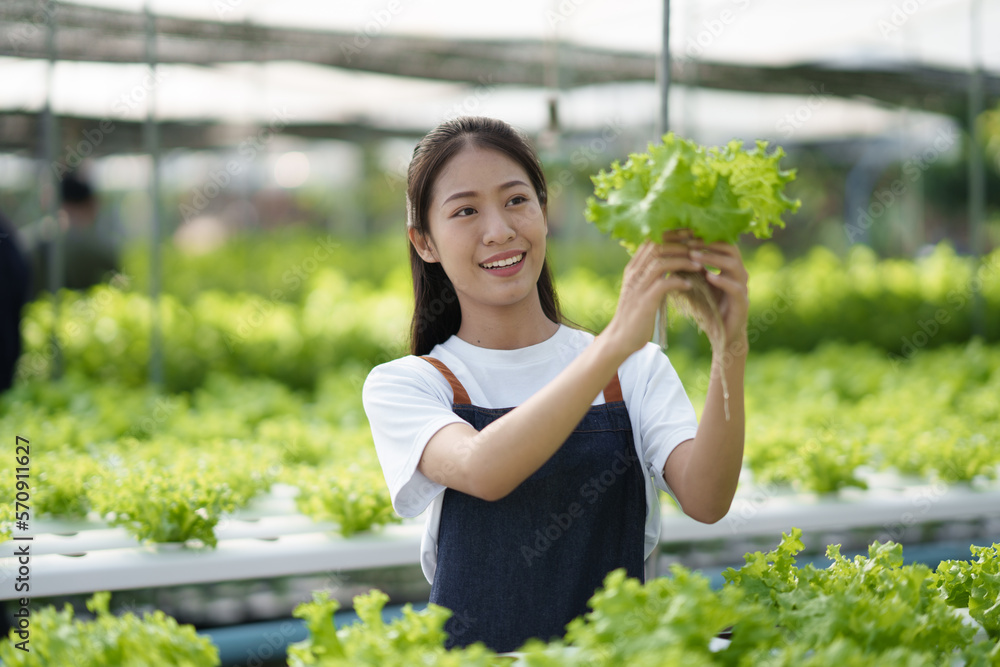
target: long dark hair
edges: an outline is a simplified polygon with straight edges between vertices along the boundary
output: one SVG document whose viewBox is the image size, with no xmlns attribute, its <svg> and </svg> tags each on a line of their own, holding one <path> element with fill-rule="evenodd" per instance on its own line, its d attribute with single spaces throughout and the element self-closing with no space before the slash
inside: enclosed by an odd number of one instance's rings
<svg viewBox="0 0 1000 667">
<path fill-rule="evenodd" d="M 457 118 L 443 123 L 423 137 L 415 148 L 408 170 L 407 191 L 407 224 L 423 235 L 429 234 L 427 218 L 433 187 L 438 174 L 452 156 L 468 145 L 496 150 L 511 158 L 525 170 L 535 190 L 541 208 L 545 213 L 547 200 L 547 186 L 537 155 L 525 137 L 507 123 L 493 118 L 469 116 Z M 415 304 L 411 325 L 410 352 L 415 355 L 427 355 L 436 344 L 443 342 L 458 331 L 461 323 L 461 309 L 454 289 L 440 263 L 426 263 L 411 243 L 409 249 Z M 537 283 L 538 295 L 544 313 L 552 322 L 563 322 L 546 257 Z"/>
</svg>

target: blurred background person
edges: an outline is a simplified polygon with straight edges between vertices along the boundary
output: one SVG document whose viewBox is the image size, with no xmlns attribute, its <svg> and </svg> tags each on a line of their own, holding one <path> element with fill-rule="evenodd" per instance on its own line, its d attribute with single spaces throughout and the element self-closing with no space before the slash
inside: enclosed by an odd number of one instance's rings
<svg viewBox="0 0 1000 667">
<path fill-rule="evenodd" d="M 97 225 L 99 203 L 92 186 L 80 172 L 69 172 L 60 181 L 60 207 L 58 213 L 58 228 L 65 234 L 63 246 L 64 270 L 62 286 L 71 289 L 84 289 L 107 280 L 120 268 L 119 250 L 114 239 Z M 43 220 L 23 230 L 25 244 L 29 250 L 35 278 L 32 297 L 50 288 L 48 280 L 51 257 L 50 247 L 54 240 L 55 229 L 49 220 Z"/>
</svg>

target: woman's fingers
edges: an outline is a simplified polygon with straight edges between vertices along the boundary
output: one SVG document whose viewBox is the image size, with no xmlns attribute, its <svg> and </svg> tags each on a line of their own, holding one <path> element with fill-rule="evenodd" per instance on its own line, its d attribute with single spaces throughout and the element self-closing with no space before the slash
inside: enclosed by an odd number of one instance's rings
<svg viewBox="0 0 1000 667">
<path fill-rule="evenodd" d="M 628 273 L 631 277 L 632 286 L 642 292 L 653 288 L 656 292 L 682 291 L 690 288 L 690 284 L 680 273 L 690 272 L 704 275 L 709 284 L 742 301 L 747 299 L 748 274 L 738 248 L 733 244 L 718 242 L 707 244 L 691 236 L 687 230 L 675 230 L 662 235 L 666 243 L 655 243 L 648 241 L 642 244 L 631 260 Z M 706 266 L 718 268 L 718 273 L 706 270 Z"/>
<path fill-rule="evenodd" d="M 666 294 L 671 291 L 678 292 L 690 289 L 691 285 L 683 276 L 683 272 L 696 272 L 702 270 L 701 265 L 691 259 L 685 254 L 671 254 L 659 244 L 642 244 L 630 261 L 625 273 L 619 302 L 619 306 L 627 318 L 635 316 L 643 322 L 652 316 Z"/>
<path fill-rule="evenodd" d="M 669 249 L 659 244 L 647 242 L 638 249 L 629 264 L 630 272 L 639 274 L 648 278 L 681 271 L 699 271 L 704 267 L 700 262 L 690 257 L 686 250 L 682 252 L 673 252 Z"/>
<path fill-rule="evenodd" d="M 737 275 L 745 273 L 739 249 L 735 244 L 720 242 L 706 243 L 700 239 L 693 236 L 689 229 L 667 231 L 662 235 L 663 243 L 659 244 L 665 254 L 680 255 L 686 255 L 696 262 L 702 264 L 715 267 L 727 272 Z"/>
<path fill-rule="evenodd" d="M 658 281 L 664 281 L 662 286 L 668 290 L 688 287 L 688 284 L 684 278 L 683 273 L 697 273 L 703 270 L 699 265 L 685 258 L 665 258 L 650 263 L 643 285 L 645 289 Z"/>
<path fill-rule="evenodd" d="M 733 244 L 713 244 L 691 251 L 691 257 L 695 260 L 717 268 L 724 274 L 745 282 L 749 278 L 738 249 Z"/>
<path fill-rule="evenodd" d="M 625 269 L 618 305 L 614 316 L 602 335 L 608 336 L 630 350 L 636 350 L 649 341 L 655 321 L 655 314 L 667 293 L 689 290 L 691 286 L 679 272 L 703 270 L 700 264 L 689 258 L 686 247 L 671 249 L 661 244 L 646 242 L 637 249 Z"/>
<path fill-rule="evenodd" d="M 747 271 L 740 258 L 714 254 L 697 252 L 691 252 L 692 259 L 704 265 L 718 268 L 723 274 L 736 279 L 740 279 L 745 281 L 748 277 Z"/>
<path fill-rule="evenodd" d="M 727 336 L 734 339 L 745 332 L 749 304 L 748 287 L 748 274 L 738 247 L 734 244 L 720 242 L 706 243 L 690 234 L 689 230 L 674 230 L 663 235 L 663 243 L 644 243 L 630 261 L 623 284 L 619 315 L 622 325 L 627 328 L 630 321 L 643 332 L 652 325 L 653 314 L 668 292 L 682 292 L 691 289 L 691 283 L 685 279 L 685 273 L 696 273 L 702 275 L 708 283 L 722 319 L 721 325 Z M 705 321 L 713 320 L 705 313 Z M 719 271 L 708 270 L 706 266 Z"/>
<path fill-rule="evenodd" d="M 691 282 L 687 279 L 681 276 L 675 275 L 664 277 L 664 292 L 677 291 L 686 291 L 692 287 Z"/>
<path fill-rule="evenodd" d="M 747 298 L 747 292 L 746 283 L 726 276 L 727 275 L 707 272 L 706 277 L 709 283 L 730 295 L 735 296 L 740 296 L 745 299 Z"/>
</svg>

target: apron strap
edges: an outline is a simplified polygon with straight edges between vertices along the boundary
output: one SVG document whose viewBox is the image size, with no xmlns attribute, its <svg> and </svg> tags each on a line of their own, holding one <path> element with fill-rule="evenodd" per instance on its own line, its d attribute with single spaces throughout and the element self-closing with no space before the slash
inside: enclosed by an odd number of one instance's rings
<svg viewBox="0 0 1000 667">
<path fill-rule="evenodd" d="M 617 371 L 603 391 L 606 405 L 607 403 L 624 402 L 622 391 L 618 374 Z"/>
<path fill-rule="evenodd" d="M 467 392 L 464 387 L 451 370 L 441 360 L 428 356 L 420 357 L 432 364 L 447 380 L 453 391 L 453 405 L 471 405 L 471 401 Z M 603 391 L 605 403 L 624 402 L 619 378 L 616 372 Z"/>
<path fill-rule="evenodd" d="M 435 358 L 427 356 L 420 357 L 432 364 L 443 375 L 450 385 L 453 391 L 453 405 L 471 405 L 471 401 L 464 387 L 450 369 L 441 361 Z"/>
</svg>

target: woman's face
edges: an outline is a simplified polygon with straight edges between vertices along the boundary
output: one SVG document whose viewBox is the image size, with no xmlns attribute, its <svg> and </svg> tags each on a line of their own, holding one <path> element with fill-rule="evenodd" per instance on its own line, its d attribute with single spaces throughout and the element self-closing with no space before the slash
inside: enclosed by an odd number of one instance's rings
<svg viewBox="0 0 1000 667">
<path fill-rule="evenodd" d="M 421 235 L 411 228 L 410 238 L 425 261 L 440 263 L 454 286 L 465 318 L 483 310 L 538 303 L 536 286 L 545 257 L 547 226 L 545 215 L 526 171 L 515 161 L 498 151 L 467 145 L 453 156 L 441 170 L 432 188 L 427 222 L 428 234 Z"/>
</svg>

